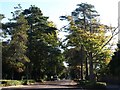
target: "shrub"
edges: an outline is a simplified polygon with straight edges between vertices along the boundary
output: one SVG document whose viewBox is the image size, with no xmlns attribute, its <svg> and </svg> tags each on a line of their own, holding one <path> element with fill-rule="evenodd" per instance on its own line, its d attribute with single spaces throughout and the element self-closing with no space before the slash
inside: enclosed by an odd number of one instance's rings
<svg viewBox="0 0 120 90">
<path fill-rule="evenodd" d="M 16 85 L 14 86 L 18 85 L 21 85 L 23 83 L 21 81 L 15 80 L 10 80 L 6 82 L 5 86 L 11 86 Z"/>
<path fill-rule="evenodd" d="M 26 85 L 36 82 L 33 80 L 0 80 L 1 83 L 0 86 L 11 86 L 22 85 Z"/>
<path fill-rule="evenodd" d="M 26 85 L 28 85 L 36 82 L 33 80 L 24 80 L 22 81 L 23 83 L 21 84 Z"/>
</svg>

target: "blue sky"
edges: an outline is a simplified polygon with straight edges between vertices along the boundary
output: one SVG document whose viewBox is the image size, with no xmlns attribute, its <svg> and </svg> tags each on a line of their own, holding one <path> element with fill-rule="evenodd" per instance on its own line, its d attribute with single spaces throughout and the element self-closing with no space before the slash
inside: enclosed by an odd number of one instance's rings
<svg viewBox="0 0 120 90">
<path fill-rule="evenodd" d="M 118 23 L 118 1 L 120 0 L 35 0 L 37 1 L 33 0 L 0 0 L 0 13 L 5 14 L 6 18 L 6 19 L 3 20 L 3 22 L 7 21 L 7 19 L 11 17 L 11 12 L 14 11 L 14 7 L 18 5 L 18 3 L 19 5 L 20 3 L 24 10 L 25 9 L 30 7 L 30 5 L 34 5 L 40 8 L 45 16 L 47 16 L 51 19 L 50 20 L 54 22 L 58 28 L 58 29 L 62 27 L 62 26 L 66 24 L 65 22 L 59 20 L 59 16 L 64 15 L 70 15 L 71 12 L 76 8 L 76 4 L 80 4 L 82 2 L 86 2 L 95 6 L 95 8 L 98 12 L 100 15 L 100 19 L 101 23 L 108 25 L 113 25 L 111 26 L 117 27 Z M 63 37 L 62 34 L 61 37 Z"/>
<path fill-rule="evenodd" d="M 39 1 L 31 0 L 0 0 L 0 13 L 1 13 L 5 14 L 6 18 L 11 17 L 11 12 L 14 11 L 14 7 L 18 4 L 20 3 L 24 10 L 24 8 L 29 8 L 30 5 L 35 5 L 40 8 L 45 16 L 49 16 L 52 21 L 56 24 L 59 29 L 64 23 L 59 20 L 59 16 L 64 15 L 69 15 L 71 11 L 72 12 L 76 7 L 76 4 L 78 4 L 82 2 L 86 2 L 90 4 L 93 4 L 101 16 L 100 17 L 102 23 L 109 25 L 117 26 L 118 10 L 118 1 L 120 0 L 37 0 Z M 2 21 L 4 21 L 8 20 L 6 19 L 4 20 Z"/>
<path fill-rule="evenodd" d="M 5 14 L 6 17 L 7 18 L 3 20 L 3 22 L 8 21 L 6 20 L 12 16 L 11 13 L 12 12 L 14 11 L 14 7 L 18 5 L 18 3 L 19 5 L 20 3 L 24 10 L 25 9 L 30 7 L 30 5 L 34 5 L 38 7 L 42 10 L 44 16 L 48 16 L 52 22 L 53 21 L 56 25 L 59 30 L 63 25 L 67 25 L 65 24 L 67 23 L 59 20 L 59 16 L 64 15 L 70 15 L 72 11 L 76 8 L 76 5 L 81 3 L 82 2 L 94 5 L 96 10 L 97 10 L 100 15 L 100 19 L 101 23 L 108 25 L 113 25 L 111 26 L 117 27 L 118 23 L 118 4 L 119 0 L 35 0 L 37 1 L 33 0 L 0 0 L 0 12 L 1 14 Z M 62 38 L 64 37 L 64 33 L 59 33 L 59 37 Z M 117 42 L 117 35 L 116 37 L 113 41 Z"/>
</svg>

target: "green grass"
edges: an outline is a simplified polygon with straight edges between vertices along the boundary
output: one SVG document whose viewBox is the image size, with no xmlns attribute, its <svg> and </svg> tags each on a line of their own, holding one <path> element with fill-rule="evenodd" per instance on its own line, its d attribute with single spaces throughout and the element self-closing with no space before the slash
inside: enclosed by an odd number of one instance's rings
<svg viewBox="0 0 120 90">
<path fill-rule="evenodd" d="M 33 80 L 0 80 L 1 83 L 0 86 L 11 86 L 22 85 L 26 85 L 36 82 Z"/>
</svg>

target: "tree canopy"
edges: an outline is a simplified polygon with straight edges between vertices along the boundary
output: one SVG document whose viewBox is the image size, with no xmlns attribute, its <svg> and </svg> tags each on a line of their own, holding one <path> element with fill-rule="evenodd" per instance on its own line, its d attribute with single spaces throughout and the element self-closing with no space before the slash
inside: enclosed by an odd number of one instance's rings
<svg viewBox="0 0 120 90">
<path fill-rule="evenodd" d="M 71 13 L 71 15 L 66 15 L 60 16 L 60 20 L 66 20 L 69 24 L 61 28 L 61 30 L 58 30 L 54 22 L 52 21 L 48 21 L 49 17 L 45 16 L 44 15 L 39 7 L 34 6 L 36 5 L 31 5 L 29 8 L 23 9 L 19 3 L 17 7 L 14 7 L 15 11 L 11 12 L 12 16 L 12 17 L 8 22 L 4 23 L 0 22 L 2 26 L 0 28 L 2 31 L 0 35 L 2 37 L 6 39 L 8 35 L 10 39 L 3 42 L 3 47 L 2 45 L 3 51 L 2 55 L 3 63 L 3 78 L 6 79 L 33 79 L 37 81 L 42 80 L 51 80 L 52 78 L 51 77 L 56 75 L 60 78 L 66 78 L 67 74 L 68 75 L 73 79 L 88 80 L 94 81 L 102 76 L 102 72 L 109 72 L 110 75 L 117 75 L 117 71 L 119 71 L 119 58 L 117 57 L 119 54 L 119 44 L 118 47 L 118 51 L 115 52 L 113 56 L 112 55 L 112 51 L 110 48 L 110 42 L 115 35 L 117 35 L 116 31 L 117 29 L 110 26 L 105 25 L 100 22 L 99 18 L 99 14 L 93 5 L 86 3 L 80 3 L 82 4 L 77 4 L 77 7 Z M 67 32 L 67 35 L 66 35 L 64 40 L 62 41 L 59 39 L 58 34 L 60 31 Z M 0 14 L 0 21 L 6 17 L 2 14 Z M 63 62 L 65 62 L 69 65 L 66 68 Z M 105 34 L 109 31 L 112 34 L 110 35 Z"/>
<path fill-rule="evenodd" d="M 69 23 L 69 25 L 63 29 L 65 29 L 65 31 L 68 31 L 69 35 L 67 35 L 65 40 L 63 41 L 67 41 L 66 47 L 71 47 L 73 48 L 69 50 L 69 48 L 65 51 L 69 51 L 69 55 L 67 58 L 69 64 L 72 65 L 72 64 L 77 66 L 79 65 L 81 69 L 81 74 L 83 74 L 82 70 L 83 71 L 84 71 L 83 68 L 86 63 L 86 73 L 90 72 L 89 73 L 89 76 L 92 81 L 94 77 L 95 72 L 96 73 L 97 73 L 95 69 L 97 68 L 101 68 L 103 61 L 104 63 L 108 60 L 110 60 L 111 50 L 105 46 L 104 46 L 109 39 L 110 36 L 106 36 L 106 32 L 109 28 L 109 27 L 100 23 L 97 17 L 99 16 L 99 15 L 96 10 L 95 10 L 93 5 L 85 3 L 82 3 L 77 5 L 78 7 L 70 14 L 72 15 L 64 16 L 60 16 L 61 20 L 67 20 Z M 77 53 L 75 54 L 75 49 L 77 49 Z M 81 75 L 81 79 L 83 79 L 83 75 Z M 73 63 L 75 62 L 76 64 Z M 72 54 L 73 52 L 74 54 Z M 89 68 L 89 72 L 88 70 Z M 77 54 L 77 57 L 76 55 Z M 88 75 L 87 76 L 88 78 Z"/>
<path fill-rule="evenodd" d="M 59 45 L 60 43 L 57 36 L 57 29 L 52 21 L 48 21 L 48 17 L 43 16 L 42 11 L 37 7 L 33 5 L 34 6 L 31 6 L 27 9 L 23 10 L 21 6 L 19 4 L 18 6 L 14 12 L 12 12 L 14 18 L 10 19 L 10 22 L 6 23 L 3 28 L 5 33 L 8 33 L 11 37 L 11 39 L 7 45 L 5 45 L 5 51 L 2 56 L 6 58 L 2 60 L 5 61 L 7 65 L 18 69 L 19 72 L 15 72 L 18 73 L 22 72 L 21 73 L 28 78 L 32 78 L 36 80 L 43 79 L 50 79 L 50 77 L 56 74 L 59 75 L 61 74 L 63 69 L 64 69 L 63 60 L 62 56 L 61 51 L 59 48 Z M 5 54 L 9 51 L 8 55 Z M 8 61 L 10 64 L 10 65 L 7 63 Z M 4 69 L 3 67 L 3 71 L 5 71 Z M 5 72 L 6 74 L 8 73 L 6 72 Z M 13 75 L 15 73 L 14 71 Z M 22 76 L 19 77 L 22 78 Z M 58 70 L 61 69 L 60 71 Z"/>
</svg>

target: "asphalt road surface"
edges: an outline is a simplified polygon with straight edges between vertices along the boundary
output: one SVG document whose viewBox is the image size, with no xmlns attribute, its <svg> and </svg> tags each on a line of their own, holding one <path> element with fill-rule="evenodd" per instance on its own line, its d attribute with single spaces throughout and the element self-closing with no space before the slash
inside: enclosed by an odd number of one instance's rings
<svg viewBox="0 0 120 90">
<path fill-rule="evenodd" d="M 76 87 L 77 83 L 72 80 L 61 80 L 59 81 L 47 81 L 43 83 L 36 83 L 32 85 L 23 85 L 13 86 L 1 87 L 1 90 L 84 90 L 82 88 L 78 88 Z"/>
</svg>

